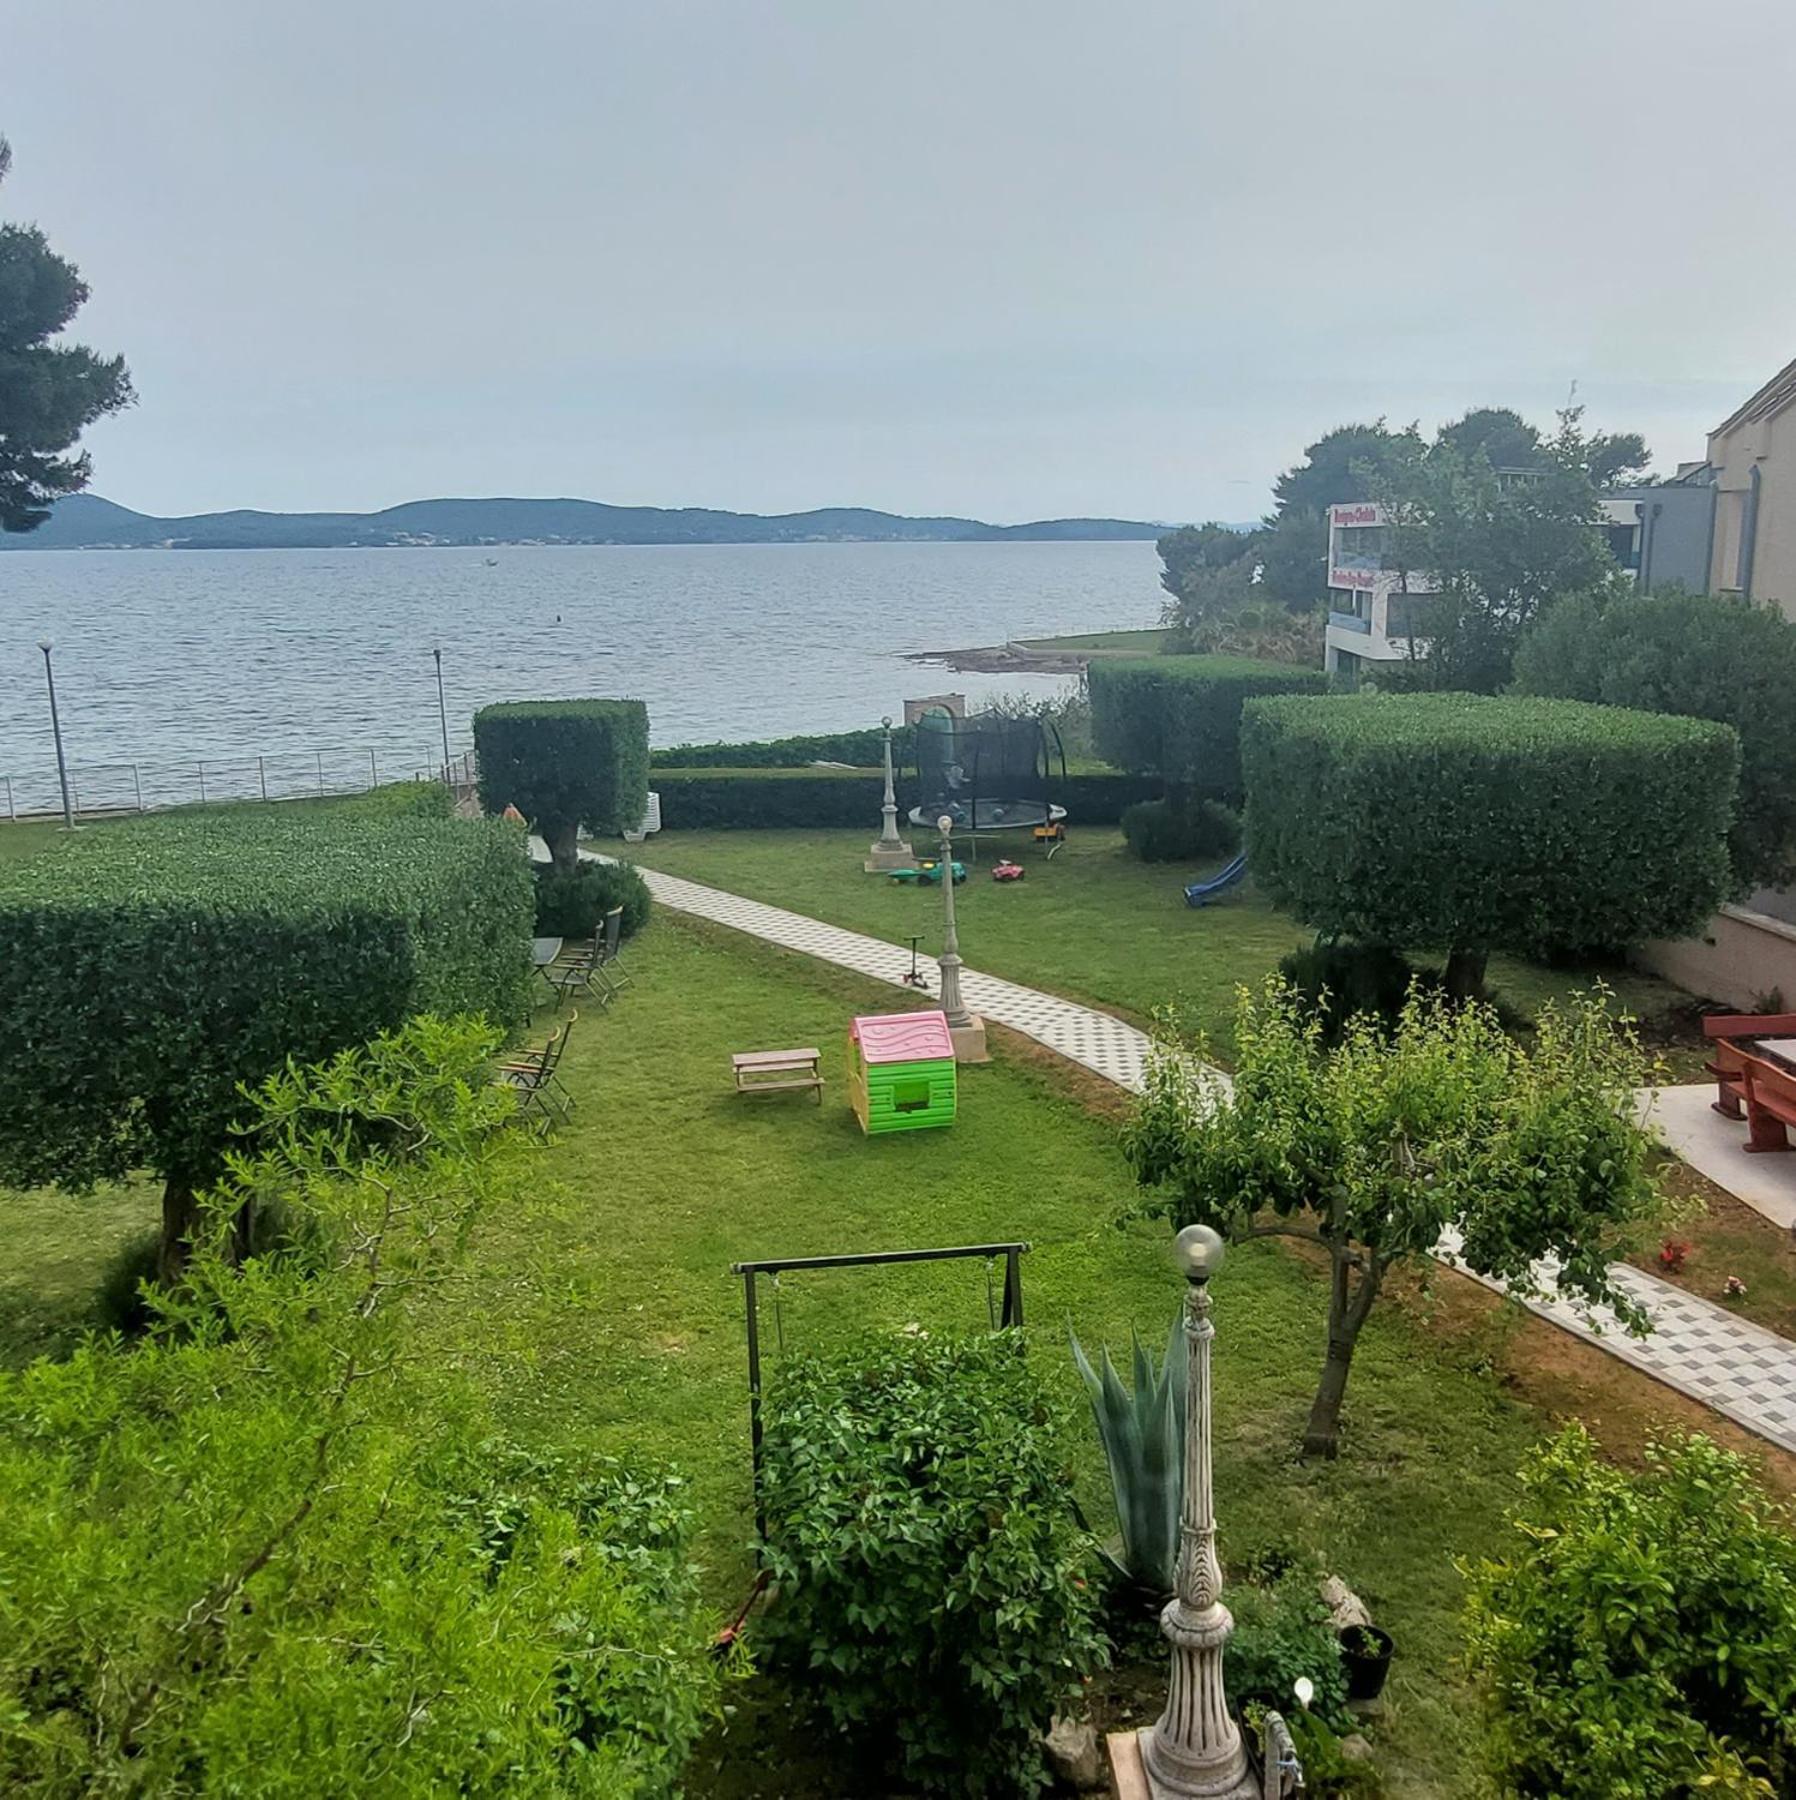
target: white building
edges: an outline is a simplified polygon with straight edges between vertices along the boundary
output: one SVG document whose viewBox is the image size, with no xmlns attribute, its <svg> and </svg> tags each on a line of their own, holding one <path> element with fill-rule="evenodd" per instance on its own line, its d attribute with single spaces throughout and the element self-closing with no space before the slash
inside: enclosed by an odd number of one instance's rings
<svg viewBox="0 0 1796 1800">
<path fill-rule="evenodd" d="M 1427 653 L 1423 633 L 1427 598 L 1437 589 L 1427 574 L 1387 567 L 1385 511 L 1377 502 L 1343 502 L 1329 507 L 1328 574 L 1329 608 L 1325 634 L 1325 669 L 1354 679 L 1365 665 L 1381 665 Z"/>
</svg>

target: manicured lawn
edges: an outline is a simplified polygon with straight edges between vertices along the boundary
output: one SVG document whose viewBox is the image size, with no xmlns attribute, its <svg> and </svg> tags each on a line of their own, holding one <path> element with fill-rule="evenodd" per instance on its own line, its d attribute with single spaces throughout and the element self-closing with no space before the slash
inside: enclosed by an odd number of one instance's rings
<svg viewBox="0 0 1796 1800">
<path fill-rule="evenodd" d="M 1017 640 L 1028 648 L 1051 651 L 1084 651 L 1099 655 L 1122 656 L 1140 656 L 1156 654 L 1162 650 L 1169 633 L 1160 626 Z"/>
<path fill-rule="evenodd" d="M 35 854 L 57 843 L 60 826 L 51 823 L 35 822 L 21 823 L 6 821 L 0 823 L 0 861 L 24 858 Z"/>
<path fill-rule="evenodd" d="M 1132 1326 L 1158 1344 L 1180 1296 L 1161 1228 L 1120 1221 L 1132 1193 L 1111 1124 L 1080 1108 L 1053 1077 L 1004 1044 L 993 1066 L 963 1071 L 962 1117 L 953 1129 L 867 1141 L 854 1125 L 841 1086 L 840 1037 L 850 1012 L 890 997 L 800 959 L 662 916 L 628 956 L 638 981 L 606 1016 L 582 1016 L 566 1065 L 579 1109 L 543 1168 L 561 1186 L 532 1217 L 495 1230 L 474 1292 L 436 1322 L 440 1351 L 486 1372 L 520 1433 L 678 1462 L 690 1475 L 720 1612 L 747 1590 L 750 1514 L 741 1286 L 727 1271 L 735 1259 L 1022 1238 L 1029 1334 L 1077 1432 L 1078 1490 L 1093 1519 L 1107 1519 L 1107 1489 L 1066 1348 L 1066 1329 L 1124 1350 Z M 1438 1355 L 1425 1333 L 1395 1313 L 1370 1325 L 1350 1397 L 1349 1452 L 1334 1466 L 1300 1467 L 1293 1447 L 1322 1351 L 1322 1292 L 1314 1272 L 1274 1248 L 1240 1251 L 1218 1281 L 1218 1479 L 1228 1559 L 1276 1546 L 1312 1549 L 1366 1596 L 1400 1642 L 1389 1720 L 1379 1729 L 1397 1795 L 1470 1794 L 1471 1708 L 1453 1673 L 1460 1587 L 1451 1559 L 1491 1543 L 1523 1447 L 1545 1428 L 1539 1416 Z M 977 1330 L 988 1316 L 983 1268 L 950 1266 L 787 1276 L 762 1331 L 775 1372 L 781 1345 L 821 1344 L 868 1325 Z M 744 1101 L 730 1090 L 730 1051 L 818 1043 L 831 1085 L 821 1109 L 803 1096 Z M 771 1767 L 765 1782 L 729 1792 L 793 1792 Z M 715 1791 L 698 1771 L 691 1791 Z"/>
<path fill-rule="evenodd" d="M 999 837 L 982 839 L 979 864 L 956 894 L 961 950 L 968 965 L 1131 1015 L 1142 1022 L 1168 1002 L 1186 1006 L 1226 1053 L 1235 989 L 1260 979 L 1313 934 L 1263 900 L 1249 882 L 1205 909 L 1184 906 L 1182 884 L 1214 869 L 1142 865 L 1126 853 L 1117 830 L 1073 828 L 1068 845 L 1051 860 Z M 869 832 L 666 832 L 622 852 L 645 864 L 903 944 L 912 932 L 922 932 L 925 954 L 940 944 L 940 892 L 891 882 L 859 867 L 878 821 Z M 1494 957 L 1490 977 L 1504 998 L 1529 1013 L 1549 995 L 1587 986 L 1596 970 L 1547 969 Z M 1608 967 L 1601 971 L 1628 1008 L 1646 1017 L 1689 1003 L 1682 991 L 1654 977 Z M 989 865 L 1008 852 L 1028 870 L 1023 881 L 1002 885 L 989 880 Z"/>
</svg>

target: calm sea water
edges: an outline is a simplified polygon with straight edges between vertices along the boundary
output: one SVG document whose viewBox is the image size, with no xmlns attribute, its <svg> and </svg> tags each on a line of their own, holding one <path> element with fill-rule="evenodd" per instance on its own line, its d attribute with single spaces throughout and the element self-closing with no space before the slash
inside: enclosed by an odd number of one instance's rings
<svg viewBox="0 0 1796 1800">
<path fill-rule="evenodd" d="M 655 743 L 756 737 L 872 725 L 910 694 L 1060 689 L 1054 678 L 982 678 L 906 663 L 904 653 L 1000 642 L 1011 637 L 1150 624 L 1158 614 L 1158 558 L 1150 543 L 1008 543 L 197 552 L 10 552 L 0 556 L 0 766 L 20 812 L 54 803 L 54 760 L 39 639 L 51 638 L 65 741 L 84 805 L 196 797 L 201 767 L 209 795 L 302 791 L 319 779 L 335 787 L 376 769 L 384 780 L 441 762 L 432 646 L 441 645 L 453 750 L 467 746 L 471 712 L 496 698 L 607 695 L 645 698 Z"/>
</svg>

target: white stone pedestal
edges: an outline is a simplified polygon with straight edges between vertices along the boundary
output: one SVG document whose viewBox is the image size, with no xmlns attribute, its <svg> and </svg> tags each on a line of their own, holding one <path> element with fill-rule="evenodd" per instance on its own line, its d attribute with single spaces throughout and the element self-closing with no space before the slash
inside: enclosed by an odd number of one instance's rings
<svg viewBox="0 0 1796 1800">
<path fill-rule="evenodd" d="M 863 865 L 864 871 L 869 873 L 886 872 L 899 868 L 915 867 L 915 855 L 910 845 L 901 840 L 895 844 L 888 844 L 882 841 L 873 843 Z"/>
<path fill-rule="evenodd" d="M 985 1063 L 991 1061 L 987 1045 L 985 1023 L 981 1017 L 973 1014 L 968 1025 L 949 1028 L 957 1063 Z"/>
</svg>

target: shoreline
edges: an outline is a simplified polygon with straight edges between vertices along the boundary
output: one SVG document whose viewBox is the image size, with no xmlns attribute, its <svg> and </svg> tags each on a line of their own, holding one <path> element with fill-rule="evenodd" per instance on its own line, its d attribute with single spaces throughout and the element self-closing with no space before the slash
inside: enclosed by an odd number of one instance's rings
<svg viewBox="0 0 1796 1800">
<path fill-rule="evenodd" d="M 1160 649 L 1165 633 L 1159 626 L 1105 632 L 1010 640 L 999 645 L 905 653 L 906 662 L 941 668 L 954 673 L 1067 675 L 1084 673 L 1092 659 L 1152 655 Z"/>
</svg>

